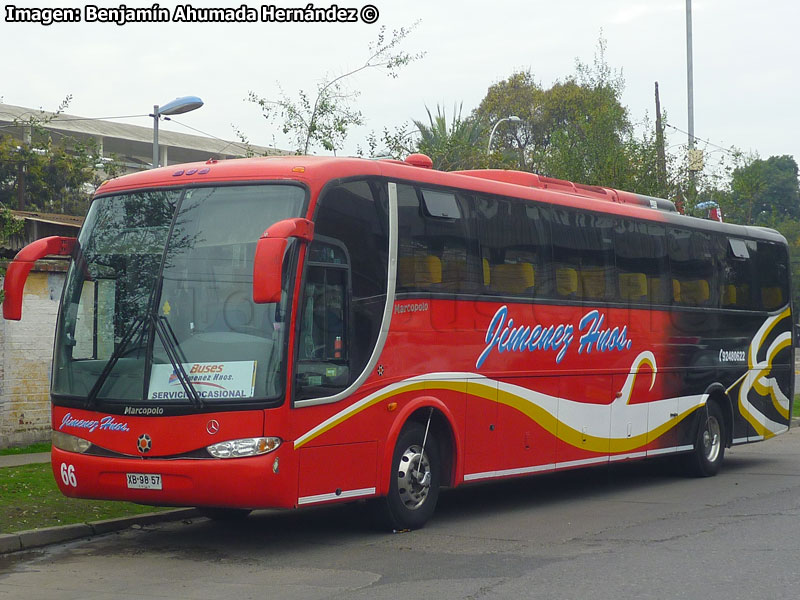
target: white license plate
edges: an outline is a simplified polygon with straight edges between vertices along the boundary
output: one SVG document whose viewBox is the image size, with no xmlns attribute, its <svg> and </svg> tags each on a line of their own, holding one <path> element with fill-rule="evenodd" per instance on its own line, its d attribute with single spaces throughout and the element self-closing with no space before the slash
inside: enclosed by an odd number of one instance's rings
<svg viewBox="0 0 800 600">
<path fill-rule="evenodd" d="M 160 474 L 126 473 L 128 489 L 145 489 L 162 490 L 162 478 Z"/>
</svg>

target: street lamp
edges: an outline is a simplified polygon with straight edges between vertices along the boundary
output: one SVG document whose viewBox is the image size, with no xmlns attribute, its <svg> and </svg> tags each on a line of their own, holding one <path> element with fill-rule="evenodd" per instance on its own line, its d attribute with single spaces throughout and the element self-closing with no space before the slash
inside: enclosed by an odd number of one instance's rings
<svg viewBox="0 0 800 600">
<path fill-rule="evenodd" d="M 489 140 L 487 147 L 487 154 L 490 154 L 493 137 L 498 126 L 505 121 L 508 121 L 514 123 L 518 123 L 523 122 L 521 118 L 517 116 L 510 116 L 505 118 L 502 118 L 496 122 L 491 132 Z"/>
<path fill-rule="evenodd" d="M 203 102 L 199 97 L 193 96 L 186 96 L 175 99 L 163 106 L 154 105 L 153 113 L 149 115 L 154 119 L 153 158 L 153 168 L 159 167 L 159 154 L 158 129 L 159 119 L 163 116 L 181 114 L 197 109 L 203 106 Z"/>
</svg>

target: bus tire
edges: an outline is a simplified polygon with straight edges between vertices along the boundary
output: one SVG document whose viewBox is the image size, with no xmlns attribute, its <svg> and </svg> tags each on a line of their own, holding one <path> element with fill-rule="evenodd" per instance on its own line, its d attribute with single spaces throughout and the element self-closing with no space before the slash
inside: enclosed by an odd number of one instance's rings
<svg viewBox="0 0 800 600">
<path fill-rule="evenodd" d="M 202 516 L 215 521 L 238 521 L 247 518 L 252 511 L 247 509 L 201 507 L 198 510 Z"/>
<path fill-rule="evenodd" d="M 400 433 L 393 453 L 389 492 L 387 497 L 379 499 L 375 506 L 379 525 L 395 531 L 421 528 L 433 515 L 438 498 L 441 479 L 441 463 L 438 444 L 432 430 L 429 429 L 423 454 L 422 447 L 425 436 L 425 426 L 416 422 L 409 422 Z"/>
<path fill-rule="evenodd" d="M 720 469 L 724 458 L 726 434 L 725 429 L 725 421 L 719 405 L 715 402 L 708 402 L 705 409 L 699 409 L 699 421 L 693 450 L 684 457 L 684 465 L 688 475 L 696 477 L 708 477 L 716 475 Z"/>
</svg>

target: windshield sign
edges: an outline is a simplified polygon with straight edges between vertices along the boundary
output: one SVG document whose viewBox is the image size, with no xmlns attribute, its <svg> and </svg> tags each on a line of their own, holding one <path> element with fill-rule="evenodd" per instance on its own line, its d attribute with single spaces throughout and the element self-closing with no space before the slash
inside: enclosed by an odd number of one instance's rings
<svg viewBox="0 0 800 600">
<path fill-rule="evenodd" d="M 252 398 L 255 391 L 256 361 L 235 361 L 224 363 L 184 363 L 182 366 L 199 397 L 203 399 Z M 187 398 L 176 371 L 170 364 L 153 364 L 151 372 L 148 400 L 174 400 Z"/>
</svg>

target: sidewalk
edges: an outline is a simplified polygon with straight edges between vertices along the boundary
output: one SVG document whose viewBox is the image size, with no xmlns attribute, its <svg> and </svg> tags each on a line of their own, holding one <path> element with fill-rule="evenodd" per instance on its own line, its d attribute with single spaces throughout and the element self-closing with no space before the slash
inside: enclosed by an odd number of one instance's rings
<svg viewBox="0 0 800 600">
<path fill-rule="evenodd" d="M 10 455 L 0 455 L 0 468 L 5 467 L 12 467 L 31 464 L 48 463 L 50 462 L 50 452 L 45 452 L 43 453 L 22 454 Z"/>
<path fill-rule="evenodd" d="M 183 508 L 163 512 L 142 514 L 133 516 L 86 523 L 58 526 L 5 534 L 0 532 L 0 555 L 7 553 L 50 545 L 117 531 L 131 527 L 197 517 L 200 513 L 196 508 Z M 41 453 L 10 455 L 0 455 L 0 468 L 33 464 L 50 463 L 50 452 Z"/>
</svg>

